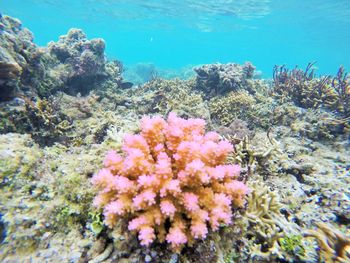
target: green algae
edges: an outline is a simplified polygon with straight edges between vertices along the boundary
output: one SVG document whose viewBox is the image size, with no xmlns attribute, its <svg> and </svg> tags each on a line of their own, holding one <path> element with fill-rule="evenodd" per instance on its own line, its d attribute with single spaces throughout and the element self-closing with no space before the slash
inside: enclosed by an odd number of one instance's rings
<svg viewBox="0 0 350 263">
<path fill-rule="evenodd" d="M 302 240 L 302 235 L 289 235 L 291 236 L 286 236 L 279 239 L 279 242 L 282 249 L 291 255 L 295 255 L 301 257 L 305 256 L 305 248 L 303 247 Z"/>
<path fill-rule="evenodd" d="M 92 222 L 91 221 L 90 227 L 92 232 L 96 235 L 100 234 L 104 228 L 104 225 L 102 220 L 102 216 L 100 212 L 96 212 L 94 211 L 89 213 L 89 216 Z"/>
</svg>

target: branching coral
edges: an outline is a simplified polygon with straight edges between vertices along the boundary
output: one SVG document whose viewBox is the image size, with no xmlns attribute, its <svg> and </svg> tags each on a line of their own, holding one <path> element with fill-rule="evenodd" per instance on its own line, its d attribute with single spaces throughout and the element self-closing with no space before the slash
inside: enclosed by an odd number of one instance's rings
<svg viewBox="0 0 350 263">
<path fill-rule="evenodd" d="M 334 96 L 338 99 L 334 102 L 327 102 L 326 106 L 337 110 L 342 114 L 349 119 L 350 117 L 350 88 L 349 77 L 342 66 L 341 66 L 338 71 L 336 76 L 333 78 L 331 83 L 332 89 L 329 89 L 336 95 Z"/>
<path fill-rule="evenodd" d="M 248 231 L 245 233 L 250 239 L 250 243 L 251 259 L 255 262 L 271 262 L 271 260 L 277 258 L 285 260 L 291 256 L 289 255 L 282 250 L 278 241 L 281 238 L 285 238 L 289 235 L 296 235 L 299 231 L 294 224 L 291 224 L 280 211 L 281 207 L 282 207 L 275 192 L 270 191 L 267 187 L 257 182 L 253 182 L 250 188 L 254 189 L 249 195 L 247 199 L 248 204 L 243 220 L 246 221 Z"/>
<path fill-rule="evenodd" d="M 252 191 L 248 198 L 248 209 L 246 212 L 246 217 L 251 226 L 250 230 L 254 232 L 254 236 L 263 240 L 271 242 L 279 236 L 279 232 L 283 229 L 283 220 L 280 220 L 284 217 L 280 213 L 281 206 L 279 202 L 275 193 L 268 190 L 269 189 L 255 183 L 254 187 L 258 190 Z M 280 224 L 278 220 L 282 221 Z"/>
<path fill-rule="evenodd" d="M 343 67 L 340 67 L 336 76 L 334 77 L 329 76 L 318 78 L 315 77 L 315 72 L 313 68 L 314 63 L 309 63 L 305 71 L 296 67 L 292 70 L 289 70 L 283 66 L 275 66 L 273 75 L 274 83 L 273 94 L 283 100 L 290 99 L 297 105 L 306 108 L 317 108 L 322 107 L 339 112 L 345 117 L 349 117 L 350 93 L 350 86 L 347 74 L 345 72 Z"/>
<path fill-rule="evenodd" d="M 344 263 L 350 261 L 350 237 L 331 227 L 323 223 L 316 223 L 319 229 L 318 231 L 314 230 L 309 230 L 304 232 L 304 237 L 312 237 L 316 238 L 316 239 L 319 244 L 321 250 L 321 254 L 325 262 L 335 262 Z"/>
<path fill-rule="evenodd" d="M 137 232 L 142 245 L 148 245 L 157 239 L 161 242 L 167 241 L 174 251 L 180 251 L 185 244 L 193 244 L 196 239 L 202 239 L 206 237 L 208 232 L 208 224 L 213 231 L 217 231 L 221 224 L 231 224 L 232 208 L 244 206 L 244 198 L 248 191 L 247 186 L 236 179 L 240 171 L 240 167 L 236 165 L 225 165 L 227 155 L 234 149 L 229 142 L 220 139 L 219 135 L 214 132 L 204 133 L 205 123 L 203 119 L 190 119 L 186 120 L 178 117 L 174 113 L 170 113 L 167 121 L 159 117 L 143 117 L 141 124 L 141 133 L 136 135 L 127 135 L 124 139 L 123 149 L 125 157 L 120 156 L 114 151 L 110 151 L 105 158 L 103 169 L 93 177 L 93 184 L 101 190 L 94 200 L 94 205 L 104 208 L 105 223 L 110 227 L 114 227 L 119 219 L 129 220 L 127 229 Z"/>
<path fill-rule="evenodd" d="M 248 136 L 246 136 L 238 143 L 234 145 L 234 152 L 228 158 L 230 163 L 238 163 L 243 167 L 247 169 L 247 175 L 250 176 L 254 173 L 253 172 L 258 170 L 261 175 L 266 176 L 271 173 L 270 167 L 273 162 L 274 157 L 277 155 L 282 155 L 282 152 L 279 146 L 279 144 L 274 138 L 270 137 L 268 132 L 266 142 L 264 146 L 259 148 L 255 147 Z M 227 135 L 227 139 L 232 142 L 238 141 L 236 137 L 228 136 Z"/>
</svg>

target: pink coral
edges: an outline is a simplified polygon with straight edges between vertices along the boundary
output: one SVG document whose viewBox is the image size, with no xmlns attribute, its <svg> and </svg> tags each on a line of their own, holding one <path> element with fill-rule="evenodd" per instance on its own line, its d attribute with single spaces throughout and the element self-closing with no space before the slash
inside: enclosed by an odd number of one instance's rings
<svg viewBox="0 0 350 263">
<path fill-rule="evenodd" d="M 159 117 L 144 117 L 141 122 L 141 134 L 125 136 L 122 149 L 124 154 L 120 155 L 115 151 L 109 151 L 104 161 L 105 168 L 101 169 L 92 179 L 93 184 L 100 190 L 94 201 L 95 206 L 104 208 L 105 223 L 110 227 L 114 227 L 118 220 L 132 218 L 128 225 L 129 230 L 137 232 L 141 244 L 147 246 L 157 239 L 161 242 L 167 241 L 173 250 L 178 251 L 188 243 L 192 244 L 195 239 L 201 239 L 206 237 L 210 228 L 215 231 L 222 224 L 231 224 L 232 208 L 243 206 L 245 197 L 249 190 L 245 184 L 237 180 L 240 172 L 240 166 L 225 164 L 228 154 L 233 150 L 233 146 L 214 132 L 205 133 L 205 121 L 200 119 L 184 119 L 177 117 L 175 113 L 170 113 L 167 121 Z M 170 228 L 165 226 L 166 222 L 170 222 Z"/>
<path fill-rule="evenodd" d="M 171 218 L 173 217 L 176 211 L 176 209 L 172 202 L 168 200 L 164 200 L 160 202 L 160 207 L 162 214 L 163 214 L 170 217 Z"/>
<path fill-rule="evenodd" d="M 175 226 L 170 229 L 168 235 L 166 236 L 166 240 L 175 248 L 187 243 L 187 237 L 183 230 L 179 227 Z"/>
<path fill-rule="evenodd" d="M 192 193 L 185 193 L 183 194 L 184 204 L 185 208 L 190 212 L 194 212 L 198 210 L 199 210 L 198 200 L 198 196 Z"/>
</svg>

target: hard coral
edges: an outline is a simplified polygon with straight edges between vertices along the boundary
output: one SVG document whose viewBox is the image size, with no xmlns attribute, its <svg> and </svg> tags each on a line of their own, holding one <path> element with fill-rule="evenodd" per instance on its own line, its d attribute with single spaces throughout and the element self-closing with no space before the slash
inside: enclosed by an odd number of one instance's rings
<svg viewBox="0 0 350 263">
<path fill-rule="evenodd" d="M 240 167 L 236 165 L 225 165 L 226 158 L 233 148 L 229 142 L 220 139 L 219 135 L 214 132 L 205 133 L 205 121 L 201 119 L 184 119 L 177 117 L 175 113 L 170 113 L 167 121 L 159 117 L 144 117 L 141 122 L 141 133 L 136 135 L 127 135 L 124 139 L 123 149 L 125 157 L 120 156 L 114 151 L 110 151 L 107 155 L 104 162 L 105 167 L 94 176 L 92 181 L 100 190 L 94 201 L 95 206 L 104 208 L 105 223 L 110 227 L 114 227 L 119 219 L 129 220 L 128 225 L 129 230 L 137 232 L 142 245 L 149 245 L 157 238 L 159 242 L 167 241 L 174 251 L 180 251 L 185 244 L 191 245 L 197 239 L 202 239 L 206 237 L 209 225 L 213 231 L 217 231 L 221 224 L 231 224 L 232 208 L 243 206 L 245 197 L 249 190 L 247 186 L 236 179 L 240 172 Z"/>
<path fill-rule="evenodd" d="M 350 261 L 350 237 L 331 226 L 325 224 L 320 222 L 315 225 L 320 229 L 316 230 L 308 230 L 302 235 L 305 237 L 312 237 L 316 238 L 318 243 L 320 247 L 320 252 L 323 262 L 334 262 L 345 263 Z"/>
<path fill-rule="evenodd" d="M 349 77 L 342 66 L 338 70 L 337 75 L 333 77 L 329 76 L 321 77 L 317 78 L 313 67 L 314 63 L 309 63 L 305 70 L 305 71 L 296 67 L 292 70 L 287 69 L 285 66 L 275 66 L 273 76 L 274 82 L 273 95 L 283 101 L 291 99 L 296 105 L 305 108 L 323 108 L 338 112 L 343 117 L 348 118 L 350 115 L 349 107 L 350 103 L 350 90 Z"/>
</svg>

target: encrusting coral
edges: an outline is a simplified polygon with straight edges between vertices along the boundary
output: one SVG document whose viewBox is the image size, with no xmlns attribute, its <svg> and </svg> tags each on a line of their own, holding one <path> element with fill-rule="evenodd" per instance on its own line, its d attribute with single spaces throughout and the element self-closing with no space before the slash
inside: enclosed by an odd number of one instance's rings
<svg viewBox="0 0 350 263">
<path fill-rule="evenodd" d="M 185 244 L 194 244 L 195 239 L 204 239 L 208 233 L 207 223 L 213 231 L 218 230 L 221 224 L 232 224 L 232 208 L 244 206 L 245 196 L 249 191 L 247 186 L 236 179 L 240 172 L 240 167 L 236 165 L 225 165 L 226 158 L 234 148 L 228 141 L 220 140 L 220 136 L 214 132 L 205 133 L 205 121 L 201 119 L 184 119 L 177 117 L 175 113 L 170 113 L 167 121 L 159 117 L 144 117 L 141 122 L 141 133 L 136 135 L 125 135 L 123 149 L 125 157 L 120 156 L 114 151 L 108 152 L 104 162 L 105 167 L 96 174 L 91 181 L 101 190 L 94 200 L 95 205 L 104 209 L 105 223 L 110 227 L 114 227 L 119 219 L 131 219 L 128 223 L 128 230 L 137 232 L 142 245 L 150 245 L 157 238 L 159 242 L 168 242 L 174 251 L 179 252 Z"/>
</svg>

